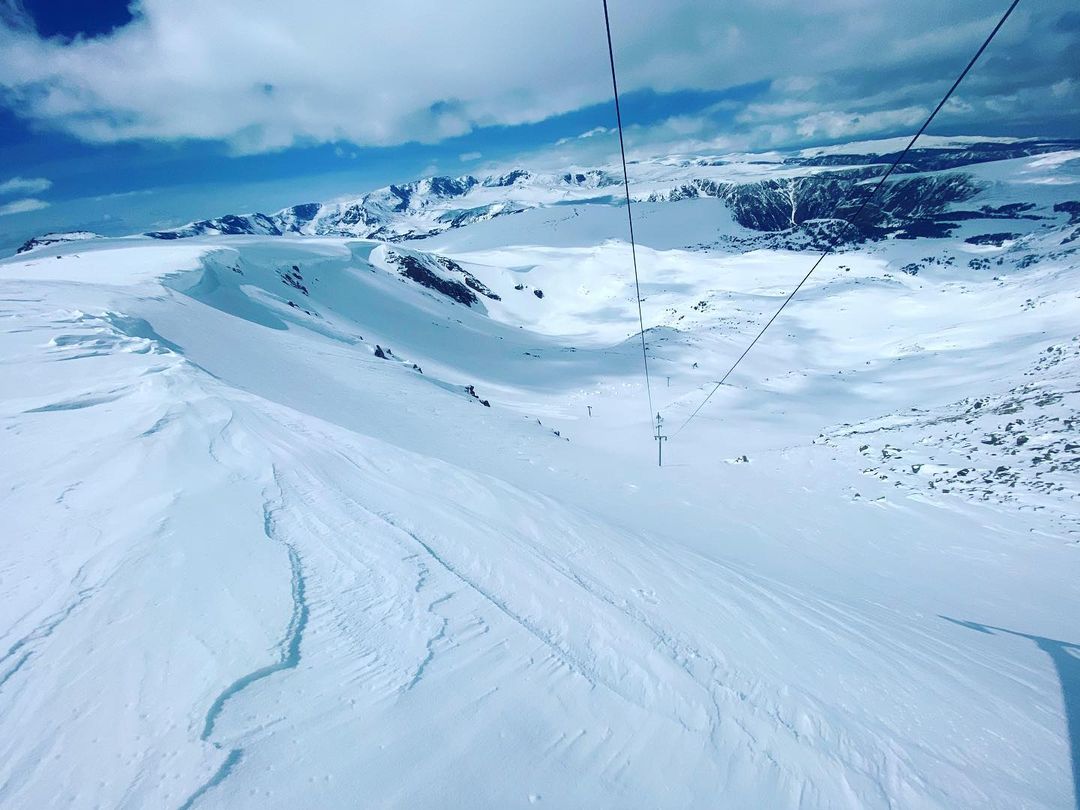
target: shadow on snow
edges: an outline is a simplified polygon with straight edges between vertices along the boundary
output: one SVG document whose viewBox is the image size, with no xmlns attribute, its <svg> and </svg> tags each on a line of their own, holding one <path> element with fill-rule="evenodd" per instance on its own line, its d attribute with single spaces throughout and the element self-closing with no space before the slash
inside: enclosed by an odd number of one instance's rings
<svg viewBox="0 0 1080 810">
<path fill-rule="evenodd" d="M 942 618 L 966 628 L 988 634 L 1002 633 L 1028 639 L 1049 656 L 1054 665 L 1062 693 L 1070 752 L 1074 799 L 1077 809 L 1080 810 L 1080 645 L 978 623 L 941 616 Z"/>
</svg>

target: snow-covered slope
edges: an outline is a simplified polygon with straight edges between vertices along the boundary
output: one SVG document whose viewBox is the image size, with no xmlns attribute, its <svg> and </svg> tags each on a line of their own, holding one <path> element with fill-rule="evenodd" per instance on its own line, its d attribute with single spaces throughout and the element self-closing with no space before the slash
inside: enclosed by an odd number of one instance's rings
<svg viewBox="0 0 1080 810">
<path fill-rule="evenodd" d="M 15 807 L 479 807 L 1072 808 L 1080 742 L 1080 526 L 1077 425 L 1080 383 L 1076 154 L 1062 151 L 964 166 L 976 193 L 948 204 L 950 227 L 936 237 L 890 232 L 829 258 L 736 374 L 685 431 L 677 429 L 815 258 L 744 226 L 724 195 L 658 197 L 635 208 L 654 403 L 670 436 L 658 469 L 643 379 L 624 213 L 597 189 L 405 243 L 292 233 L 82 240 L 0 261 L 4 550 L 0 572 L 0 805 Z M 506 193 L 480 182 L 474 202 Z"/>
</svg>

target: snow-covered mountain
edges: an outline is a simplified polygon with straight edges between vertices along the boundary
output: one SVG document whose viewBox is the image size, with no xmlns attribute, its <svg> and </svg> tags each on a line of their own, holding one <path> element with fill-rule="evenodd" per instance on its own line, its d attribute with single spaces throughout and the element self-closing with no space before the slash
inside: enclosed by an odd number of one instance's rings
<svg viewBox="0 0 1080 810">
<path fill-rule="evenodd" d="M 431 177 L 377 190 L 359 198 L 331 203 L 305 203 L 271 214 L 228 215 L 149 235 L 163 240 L 203 235 L 279 235 L 292 233 L 396 240 L 424 238 L 452 229 L 535 208 L 617 200 L 623 189 L 616 166 L 552 174 L 518 169 L 496 176 Z M 899 152 L 869 148 L 886 144 L 851 145 L 851 150 L 812 150 L 786 155 L 737 155 L 713 158 L 668 157 L 633 164 L 634 197 L 643 201 L 672 201 L 711 196 L 723 200 L 737 223 L 754 232 L 792 232 L 820 239 L 819 220 L 851 217 L 882 171 Z M 908 236 L 946 235 L 956 218 L 1012 219 L 1025 217 L 1027 198 L 990 209 L 954 210 L 955 205 L 977 198 L 987 185 L 978 181 L 971 167 L 1033 155 L 1080 149 L 1080 141 L 1027 140 L 1011 142 L 967 140 L 913 150 L 850 236 L 853 242 L 893 235 Z"/>
<path fill-rule="evenodd" d="M 147 235 L 162 239 L 186 238 L 200 235 L 281 234 L 331 235 L 395 240 L 421 238 L 446 230 L 537 207 L 583 201 L 596 196 L 600 188 L 606 195 L 617 181 L 605 171 L 595 170 L 557 175 L 533 173 L 520 169 L 497 176 L 432 177 L 379 189 L 356 199 L 327 203 L 308 203 L 292 206 L 272 215 L 260 214 L 232 215 L 195 222 L 178 229 L 153 232 Z"/>
<path fill-rule="evenodd" d="M 17 253 L 23 253 L 61 243 L 101 238 L 99 234 L 88 231 L 71 231 L 73 232 L 49 233 L 29 239 L 18 248 Z"/>
<path fill-rule="evenodd" d="M 829 257 L 699 417 L 684 423 L 817 257 L 831 202 L 869 181 L 896 144 L 871 144 L 768 156 L 679 156 L 634 165 L 635 222 L 653 405 L 644 383 L 626 220 L 610 170 L 418 181 L 345 202 L 199 223 L 161 237 L 50 239 L 0 263 L 3 562 L 0 566 L 0 807 L 464 807 L 1073 808 L 1080 756 L 1080 295 L 1080 152 L 1074 144 L 973 140 L 932 143 L 893 181 L 865 226 Z M 657 467 L 656 410 L 662 415 L 664 467 Z"/>
</svg>

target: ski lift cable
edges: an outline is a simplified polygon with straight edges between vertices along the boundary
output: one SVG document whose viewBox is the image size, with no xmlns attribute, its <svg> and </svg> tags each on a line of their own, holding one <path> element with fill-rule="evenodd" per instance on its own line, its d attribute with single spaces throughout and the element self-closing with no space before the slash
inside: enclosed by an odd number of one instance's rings
<svg viewBox="0 0 1080 810">
<path fill-rule="evenodd" d="M 644 372 L 649 410 L 649 422 L 652 423 L 654 413 L 644 325 L 643 320 L 642 301 L 636 250 L 629 184 L 618 88 L 607 0 L 603 0 L 604 16 L 610 65 L 623 175 L 635 289 L 637 304 Z"/>
<path fill-rule="evenodd" d="M 869 204 L 946 103 L 981 56 L 1017 6 L 1021 0 L 1012 0 L 1010 5 L 974 55 L 926 120 L 874 186 L 851 218 L 847 220 L 848 224 L 855 225 Z M 799 282 L 715 386 L 672 436 L 678 435 L 700 412 L 752 349 L 820 265 L 822 261 L 832 253 L 840 243 L 838 236 L 834 236 L 806 274 Z M 833 220 L 847 199 L 842 199 L 833 212 Z"/>
</svg>

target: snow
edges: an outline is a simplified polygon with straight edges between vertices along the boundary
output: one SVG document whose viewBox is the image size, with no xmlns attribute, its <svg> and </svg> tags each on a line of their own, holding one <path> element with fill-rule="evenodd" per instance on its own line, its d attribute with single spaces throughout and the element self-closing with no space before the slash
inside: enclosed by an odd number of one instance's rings
<svg viewBox="0 0 1080 810">
<path fill-rule="evenodd" d="M 74 232 L 52 233 L 48 233 L 29 240 L 20 247 L 18 252 L 23 253 L 38 249 L 59 243 L 73 241 L 81 241 L 99 238 L 98 234 L 87 231 L 72 231 Z"/>
<path fill-rule="evenodd" d="M 301 203 L 274 213 L 232 214 L 146 235 L 166 240 L 212 235 L 271 235 L 294 234 L 401 240 L 421 239 L 540 209 L 544 216 L 568 222 L 584 208 L 608 208 L 621 202 L 621 164 L 590 168 L 573 167 L 563 172 L 534 172 L 518 168 L 501 175 L 425 178 L 323 203 Z M 877 141 L 794 153 L 737 153 L 718 155 L 670 155 L 632 161 L 629 168 L 634 200 L 645 203 L 704 197 L 722 198 L 741 224 L 757 229 L 791 227 L 812 220 L 832 217 L 844 200 L 836 196 L 852 183 L 868 183 L 879 174 L 882 156 L 867 149 L 902 148 L 900 142 Z M 1030 197 L 1065 199 L 1077 176 L 1062 166 L 1073 160 L 1078 142 L 1066 140 L 949 138 L 925 138 L 885 190 L 891 212 L 900 216 L 941 213 L 942 200 L 967 201 L 971 195 L 984 196 L 988 185 L 1051 187 Z M 699 223 L 699 232 L 677 226 L 677 233 L 695 233 L 706 239 L 718 231 L 733 236 L 723 221 L 716 224 Z M 922 234 L 941 228 L 927 221 L 912 223 Z M 922 194 L 922 210 L 908 205 Z M 789 236 L 806 238 L 808 234 L 797 231 Z M 939 186 L 934 194 L 927 185 Z"/>
<path fill-rule="evenodd" d="M 822 147 L 812 147 L 801 150 L 799 154 L 809 157 L 821 155 L 874 153 L 883 154 L 901 151 L 910 144 L 910 137 L 895 137 L 891 138 L 844 143 Z M 930 148 L 942 149 L 953 148 L 961 148 L 974 144 L 988 143 L 997 144 L 1010 144 L 1020 142 L 1019 138 L 996 136 L 946 136 L 920 135 L 916 146 L 921 149 Z"/>
<path fill-rule="evenodd" d="M 518 807 L 1073 808 L 1078 703 L 1080 559 L 1076 428 L 1080 306 L 1065 228 L 1022 221 L 1023 239 L 990 252 L 962 242 L 986 223 L 947 239 L 887 240 L 830 257 L 735 375 L 685 431 L 676 430 L 809 265 L 809 252 L 709 250 L 708 243 L 738 228 L 717 199 L 636 206 L 653 395 L 670 435 L 659 470 L 644 392 L 623 207 L 585 200 L 477 223 L 399 248 L 448 255 L 500 297 L 470 308 L 406 279 L 387 262 L 383 243 L 335 237 L 202 236 L 171 243 L 139 238 L 70 243 L 0 261 L 4 550 L 0 579 L 0 805 L 15 807 Z M 973 168 L 994 181 L 987 200 L 1016 201 L 1016 180 L 1040 156 Z M 979 271 L 966 262 L 985 255 L 1003 262 Z M 1066 160 L 1036 168 L 1068 179 Z M 915 277 L 899 269 L 930 256 Z"/>
</svg>

